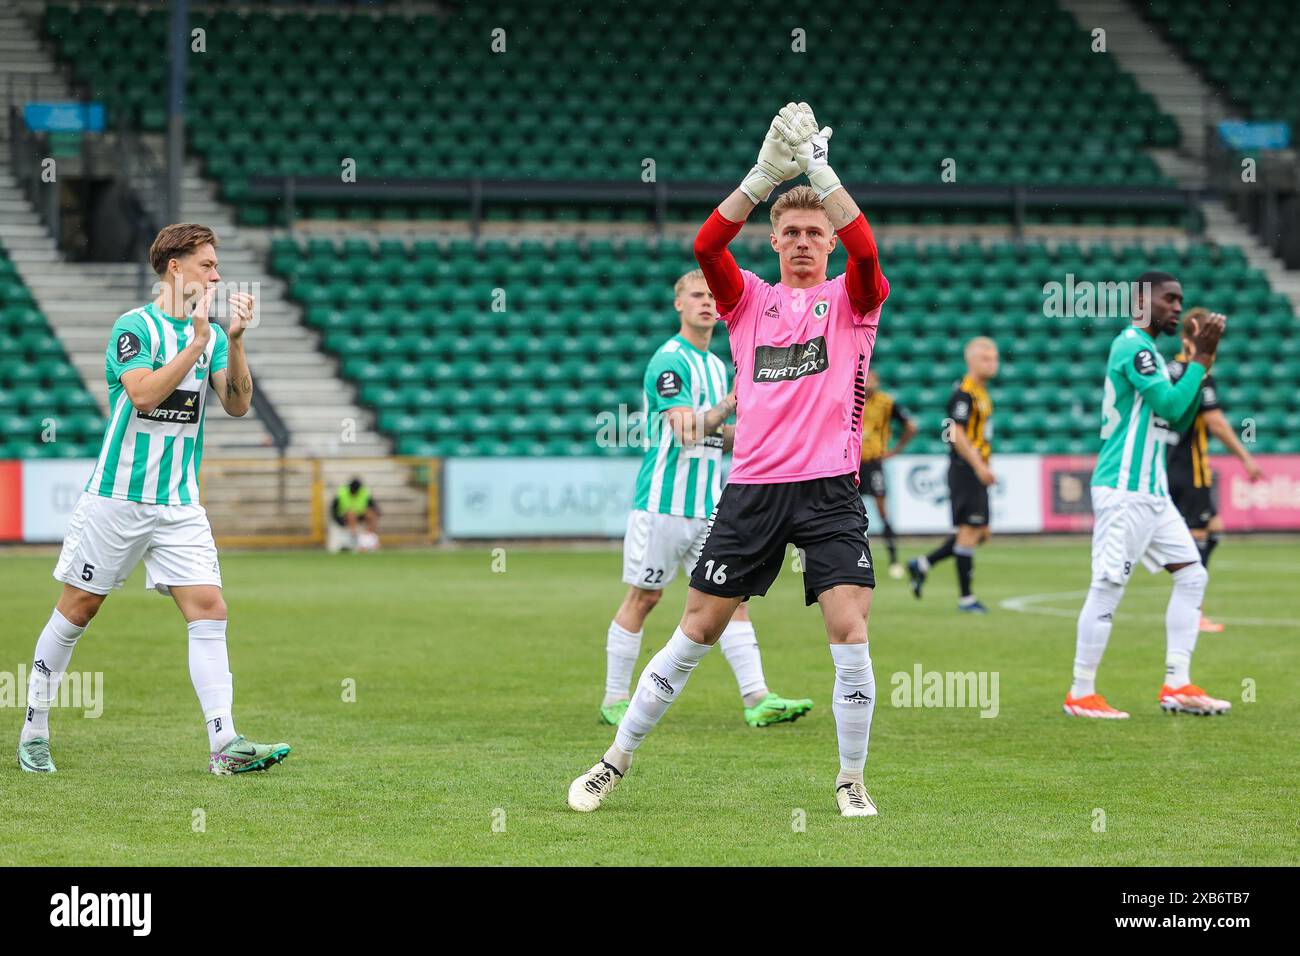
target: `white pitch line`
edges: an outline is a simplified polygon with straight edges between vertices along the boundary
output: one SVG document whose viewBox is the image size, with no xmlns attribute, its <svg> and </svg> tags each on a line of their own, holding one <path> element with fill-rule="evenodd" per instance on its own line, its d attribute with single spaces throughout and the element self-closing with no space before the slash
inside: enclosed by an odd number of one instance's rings
<svg viewBox="0 0 1300 956">
<path fill-rule="evenodd" d="M 1040 606 L 1039 602 L 1060 599 L 1073 598 L 1080 607 L 1088 592 L 1077 591 L 1052 592 L 1019 596 L 1005 599 L 999 602 L 1002 608 L 1023 613 L 1072 619 L 1077 619 L 1079 610 Z M 1216 615 L 1215 620 L 1228 625 L 1259 626 L 1291 628 L 1300 627 L 1300 622 L 1265 618 L 1243 617 L 1221 617 Z M 1154 621 L 1165 622 L 1164 614 L 1132 614 L 1118 611 L 1115 617 L 1130 620 Z"/>
</svg>

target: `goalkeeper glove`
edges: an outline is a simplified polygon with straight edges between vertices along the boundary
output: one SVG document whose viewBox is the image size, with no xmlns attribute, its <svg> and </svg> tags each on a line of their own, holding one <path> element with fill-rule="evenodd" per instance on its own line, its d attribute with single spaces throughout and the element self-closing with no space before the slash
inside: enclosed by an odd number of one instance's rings
<svg viewBox="0 0 1300 956">
<path fill-rule="evenodd" d="M 742 181 L 739 187 L 751 201 L 757 204 L 766 200 L 777 185 L 794 178 L 801 171 L 793 153 L 799 139 L 797 129 L 806 127 L 806 121 L 800 116 L 797 105 L 790 103 L 780 111 L 771 123 L 758 157 L 758 161 Z"/>
<path fill-rule="evenodd" d="M 796 147 L 796 161 L 799 167 L 807 176 L 810 184 L 817 192 L 819 199 L 825 200 L 830 193 L 841 187 L 841 181 L 828 163 L 828 141 L 833 133 L 832 127 L 824 127 L 817 131 L 817 124 L 810 107 L 805 103 L 799 103 L 801 118 L 798 128 L 802 128 L 804 124 L 816 131 Z"/>
</svg>

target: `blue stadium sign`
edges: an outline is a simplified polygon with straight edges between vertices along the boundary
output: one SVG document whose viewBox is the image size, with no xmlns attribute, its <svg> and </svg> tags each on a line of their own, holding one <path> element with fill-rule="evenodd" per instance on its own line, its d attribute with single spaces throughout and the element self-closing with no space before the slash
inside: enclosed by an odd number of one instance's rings
<svg viewBox="0 0 1300 956">
<path fill-rule="evenodd" d="M 28 103 L 24 109 L 24 118 L 28 129 L 34 132 L 103 132 L 105 125 L 105 113 L 103 103 Z"/>
<path fill-rule="evenodd" d="M 1284 122 L 1223 121 L 1217 127 L 1221 138 L 1228 147 L 1240 150 L 1249 149 L 1271 150 L 1288 148 L 1290 141 L 1290 125 Z"/>
</svg>

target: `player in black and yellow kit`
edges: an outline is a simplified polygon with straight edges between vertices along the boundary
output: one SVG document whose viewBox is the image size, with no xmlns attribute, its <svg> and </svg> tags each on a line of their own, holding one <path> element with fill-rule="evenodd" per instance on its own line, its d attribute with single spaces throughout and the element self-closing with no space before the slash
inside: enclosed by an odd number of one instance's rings
<svg viewBox="0 0 1300 956">
<path fill-rule="evenodd" d="M 886 506 L 886 490 L 883 461 L 902 452 L 918 431 L 916 424 L 892 395 L 879 389 L 879 379 L 875 370 L 869 370 L 866 380 L 866 397 L 862 415 L 862 438 L 859 492 L 874 497 L 883 525 L 883 531 L 889 555 L 891 577 L 902 578 L 903 570 L 897 559 L 897 539 L 888 518 Z M 893 448 L 889 447 L 893 427 L 896 422 L 901 427 L 902 432 Z"/>
<path fill-rule="evenodd" d="M 923 585 L 932 566 L 951 555 L 955 557 L 960 593 L 959 610 L 970 613 L 987 613 L 987 608 L 971 593 L 974 549 L 990 537 L 990 513 L 988 488 L 997 481 L 990 467 L 993 407 L 986 384 L 997 375 L 998 353 L 994 340 L 977 336 L 964 347 L 967 372 L 950 399 L 944 439 L 950 443 L 948 482 L 955 533 L 929 554 L 909 561 L 908 568 L 915 596 L 919 599 Z"/>
<path fill-rule="evenodd" d="M 1222 525 L 1217 513 L 1217 496 L 1208 453 L 1208 439 L 1211 434 L 1220 440 L 1242 463 L 1251 481 L 1257 480 L 1264 475 L 1228 423 L 1220 405 L 1217 385 L 1212 375 L 1207 372 L 1202 380 L 1200 409 L 1187 431 L 1180 433 L 1176 443 L 1168 447 L 1166 460 L 1170 496 L 1190 530 L 1200 552 L 1202 565 L 1207 566 L 1212 552 L 1217 545 Z M 1171 380 L 1175 384 L 1187 369 L 1186 355 L 1190 344 L 1189 330 L 1211 314 L 1206 308 L 1194 308 L 1183 317 L 1182 332 L 1183 350 L 1167 365 Z M 1220 632 L 1224 627 L 1202 615 L 1200 627 L 1202 631 Z"/>
</svg>

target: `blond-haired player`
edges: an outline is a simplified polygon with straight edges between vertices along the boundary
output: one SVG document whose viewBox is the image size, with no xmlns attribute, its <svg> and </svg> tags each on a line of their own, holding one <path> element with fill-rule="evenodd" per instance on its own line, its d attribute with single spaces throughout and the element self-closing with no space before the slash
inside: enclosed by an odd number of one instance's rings
<svg viewBox="0 0 1300 956">
<path fill-rule="evenodd" d="M 755 165 L 710 217 L 696 237 L 695 254 L 727 326 L 735 366 L 738 402 L 733 466 L 691 578 L 685 611 L 669 640 L 647 663 L 611 746 L 593 766 L 571 782 L 568 806 L 583 813 L 597 810 L 628 771 L 635 752 L 682 691 L 692 671 L 721 636 L 740 604 L 750 596 L 765 594 L 780 573 L 789 543 L 801 550 L 805 604 L 820 606 L 835 675 L 832 703 L 839 748 L 839 769 L 832 791 L 841 816 L 870 817 L 878 812 L 863 783 L 876 688 L 867 639 L 867 620 L 875 581 L 867 534 L 867 516 L 857 485 L 865 378 L 888 288 L 870 225 L 827 162 L 829 128 L 819 129 L 808 105 L 790 103 L 772 121 Z M 756 206 L 803 170 L 810 183 L 790 190 L 772 205 L 770 244 L 779 261 L 781 281 L 774 285 L 740 268 L 727 248 Z M 827 277 L 828 256 L 839 241 L 849 252 L 845 274 Z"/>
</svg>

